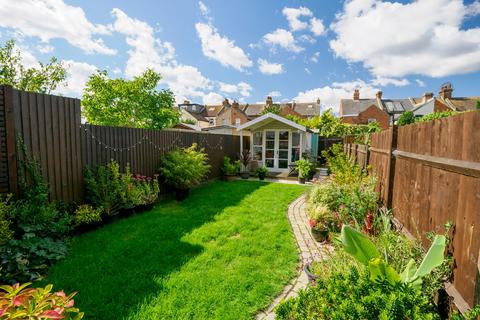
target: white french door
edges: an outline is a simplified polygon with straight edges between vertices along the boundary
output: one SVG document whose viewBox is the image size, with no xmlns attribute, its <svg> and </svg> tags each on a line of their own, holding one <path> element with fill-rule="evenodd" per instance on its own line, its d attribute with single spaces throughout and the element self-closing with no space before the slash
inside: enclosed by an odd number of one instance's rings
<svg viewBox="0 0 480 320">
<path fill-rule="evenodd" d="M 265 140 L 264 149 L 264 165 L 268 168 L 274 171 L 287 171 L 289 162 L 290 152 L 290 130 L 265 130 L 264 135 Z"/>
</svg>

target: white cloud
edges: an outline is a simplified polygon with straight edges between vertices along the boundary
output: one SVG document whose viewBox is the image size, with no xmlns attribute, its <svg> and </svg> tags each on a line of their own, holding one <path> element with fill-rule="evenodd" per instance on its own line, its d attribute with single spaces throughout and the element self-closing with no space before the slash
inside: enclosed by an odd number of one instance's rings
<svg viewBox="0 0 480 320">
<path fill-rule="evenodd" d="M 300 41 L 312 44 L 316 42 L 316 39 L 309 35 L 305 34 L 304 34 L 299 37 L 299 39 Z"/>
<path fill-rule="evenodd" d="M 125 70 L 125 76 L 130 77 L 138 75 L 143 72 L 148 68 L 152 68 L 162 75 L 161 83 L 165 84 L 173 91 L 176 96 L 177 101 L 182 101 L 189 97 L 199 97 L 203 98 L 205 95 L 205 90 L 209 90 L 211 86 L 211 81 L 202 75 L 202 74 L 196 67 L 180 64 L 174 59 L 175 55 L 175 51 L 171 43 L 162 41 L 154 36 L 154 31 L 152 27 L 146 23 L 137 19 L 131 18 L 119 9 L 113 9 L 112 13 L 115 18 L 113 27 L 116 31 L 125 35 L 127 44 L 132 48 L 128 52 L 129 56 Z"/>
<path fill-rule="evenodd" d="M 46 44 L 42 45 L 39 45 L 36 47 L 39 52 L 45 54 L 52 53 L 54 51 L 54 47 L 50 45 Z"/>
<path fill-rule="evenodd" d="M 228 93 L 240 93 L 243 97 L 247 97 L 250 96 L 252 88 L 248 83 L 244 82 L 240 82 L 237 84 L 231 84 L 220 82 L 217 84 L 219 85 L 219 89 L 221 92 Z"/>
<path fill-rule="evenodd" d="M 300 20 L 299 18 L 303 16 L 308 17 L 312 16 L 312 12 L 307 8 L 302 6 L 303 7 L 297 8 L 292 8 L 284 7 L 282 11 L 283 14 L 286 18 L 289 24 L 290 30 L 295 31 L 296 31 L 302 30 L 308 27 L 308 23 L 305 22 Z"/>
<path fill-rule="evenodd" d="M 399 79 L 384 77 L 376 77 L 378 78 L 372 80 L 371 83 L 374 85 L 382 86 L 382 87 L 386 86 L 391 85 L 398 87 L 406 86 L 410 84 L 409 80 L 404 78 L 403 79 Z"/>
<path fill-rule="evenodd" d="M 67 73 L 66 85 L 61 85 L 56 91 L 61 94 L 68 96 L 81 97 L 86 84 L 91 74 L 97 70 L 97 67 L 93 65 L 84 62 L 80 62 L 71 60 L 64 60 L 61 62 L 66 66 Z"/>
<path fill-rule="evenodd" d="M 478 0 L 475 1 L 467 6 L 467 16 L 475 16 L 480 14 L 480 1 Z"/>
<path fill-rule="evenodd" d="M 307 74 L 311 74 L 311 72 L 306 66 L 304 69 Z"/>
<path fill-rule="evenodd" d="M 224 66 L 230 66 L 242 72 L 246 67 L 250 67 L 254 64 L 252 62 L 241 48 L 235 45 L 235 42 L 226 37 L 220 35 L 217 29 L 210 24 L 202 23 L 197 23 L 195 26 L 202 45 L 202 51 L 205 56 L 219 62 Z"/>
<path fill-rule="evenodd" d="M 271 96 L 272 98 L 276 97 L 280 97 L 281 96 L 281 92 L 279 91 L 272 91 L 268 93 L 268 96 Z"/>
<path fill-rule="evenodd" d="M 105 44 L 101 38 L 96 37 L 96 35 L 107 35 L 111 33 L 108 27 L 104 25 L 91 23 L 86 17 L 82 8 L 65 4 L 62 0 L 2 0 L 0 7 L 0 27 L 11 28 L 29 37 L 37 37 L 46 44 L 52 39 L 64 39 L 73 46 L 79 48 L 87 53 L 97 53 L 111 55 L 115 54 L 116 50 L 110 48 Z"/>
<path fill-rule="evenodd" d="M 354 89 L 359 89 L 361 97 L 369 98 L 374 97 L 376 93 L 379 89 L 372 86 L 373 85 L 368 84 L 361 80 L 356 80 L 349 82 L 336 82 L 331 85 L 317 88 L 298 93 L 294 100 L 300 102 L 312 102 L 320 98 L 323 106 L 330 108 L 335 112 L 339 112 L 339 104 L 341 99 L 346 98 L 352 98 L 353 96 Z"/>
<path fill-rule="evenodd" d="M 208 94 L 204 95 L 203 99 L 203 103 L 207 105 L 216 105 L 221 104 L 223 100 L 223 96 L 217 93 L 213 92 L 209 92 Z"/>
<path fill-rule="evenodd" d="M 325 28 L 322 20 L 316 18 L 312 18 L 311 20 L 310 18 L 310 29 L 312 33 L 316 36 L 319 36 L 325 33 Z"/>
<path fill-rule="evenodd" d="M 310 59 L 310 61 L 314 63 L 318 63 L 319 60 L 318 60 L 320 56 L 320 52 L 317 51 L 317 53 L 316 51 Z"/>
<path fill-rule="evenodd" d="M 289 51 L 297 53 L 302 51 L 305 49 L 297 45 L 296 41 L 291 32 L 284 29 L 279 28 L 274 31 L 263 36 L 263 41 L 268 44 L 274 46 L 279 46 Z"/>
<path fill-rule="evenodd" d="M 344 58 L 350 62 L 362 62 L 375 76 L 386 77 L 401 77 L 412 74 L 419 74 L 433 77 L 437 77 L 474 72 L 480 70 L 480 27 L 464 28 L 461 23 L 470 13 L 475 12 L 477 4 L 473 6 L 465 6 L 462 0 L 434 0 L 416 1 L 405 4 L 374 0 L 351 0 L 346 3 L 343 10 L 331 27 L 336 34 L 336 38 L 330 42 L 330 46 L 337 56 Z"/>
<path fill-rule="evenodd" d="M 279 63 L 272 63 L 264 59 L 260 58 L 257 61 L 259 68 L 259 69 L 261 73 L 270 75 L 275 74 L 279 74 L 284 72 L 283 65 Z"/>
<path fill-rule="evenodd" d="M 415 79 L 415 81 L 419 87 L 425 87 L 425 85 L 424 81 L 423 81 L 419 79 Z"/>
<path fill-rule="evenodd" d="M 198 4 L 199 4 L 200 12 L 203 16 L 208 16 L 210 12 L 208 7 L 203 3 L 205 2 L 199 1 Z"/>
</svg>

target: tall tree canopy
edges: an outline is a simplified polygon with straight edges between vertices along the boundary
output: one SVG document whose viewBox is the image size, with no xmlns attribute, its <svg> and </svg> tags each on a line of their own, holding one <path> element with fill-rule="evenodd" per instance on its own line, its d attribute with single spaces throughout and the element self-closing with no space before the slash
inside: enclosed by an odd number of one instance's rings
<svg viewBox="0 0 480 320">
<path fill-rule="evenodd" d="M 0 84 L 10 85 L 18 89 L 23 90 L 42 93 L 50 93 L 55 90 L 58 86 L 66 80 L 66 70 L 62 63 L 58 61 L 55 57 L 51 58 L 49 63 L 46 64 L 40 63 L 38 68 L 24 66 L 22 63 L 21 51 L 15 47 L 15 42 L 12 40 L 8 40 L 4 46 L 0 46 Z"/>
<path fill-rule="evenodd" d="M 161 78 L 159 74 L 148 68 L 144 73 L 130 80 L 120 78 L 114 79 L 110 79 L 106 71 L 98 71 L 90 76 L 85 88 L 82 101 L 82 109 L 83 115 L 89 123 L 98 125 L 121 126 L 142 128 L 159 129 L 172 126 L 178 123 L 180 115 L 174 108 L 175 99 L 173 93 L 169 90 L 157 90 L 157 86 Z"/>
</svg>

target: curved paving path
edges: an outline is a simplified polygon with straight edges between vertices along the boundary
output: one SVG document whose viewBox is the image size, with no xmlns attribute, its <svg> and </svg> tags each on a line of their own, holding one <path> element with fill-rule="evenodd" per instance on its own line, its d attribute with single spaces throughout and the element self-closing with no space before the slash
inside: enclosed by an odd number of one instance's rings
<svg viewBox="0 0 480 320">
<path fill-rule="evenodd" d="M 295 297 L 300 289 L 304 289 L 308 284 L 308 278 L 303 269 L 306 264 L 307 263 L 313 260 L 320 260 L 325 256 L 324 252 L 328 250 L 328 245 L 322 245 L 315 241 L 312 236 L 309 229 L 308 220 L 305 209 L 306 205 L 305 200 L 307 196 L 303 195 L 290 204 L 288 211 L 288 216 L 297 244 L 301 258 L 297 270 L 298 276 L 287 285 L 282 292 L 274 301 L 267 310 L 260 312 L 256 317 L 257 320 L 265 320 L 274 319 L 274 309 L 282 300 Z"/>
</svg>

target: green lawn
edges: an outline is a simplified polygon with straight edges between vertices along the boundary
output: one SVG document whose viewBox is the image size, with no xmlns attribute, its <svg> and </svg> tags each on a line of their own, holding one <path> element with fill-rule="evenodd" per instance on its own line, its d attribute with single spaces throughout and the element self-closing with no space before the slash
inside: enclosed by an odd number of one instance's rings
<svg viewBox="0 0 480 320">
<path fill-rule="evenodd" d="M 286 215 L 288 204 L 305 191 L 305 187 L 297 185 L 273 184 L 249 181 L 222 182 L 218 181 L 196 188 L 188 199 L 181 203 L 172 200 L 159 203 L 153 210 L 124 219 L 94 231 L 75 238 L 67 258 L 52 268 L 46 281 L 54 284 L 54 289 L 62 289 L 67 292 L 78 291 L 75 302 L 86 314 L 87 319 L 251 319 L 257 311 L 267 306 L 295 274 L 298 257 L 296 246 Z"/>
</svg>

